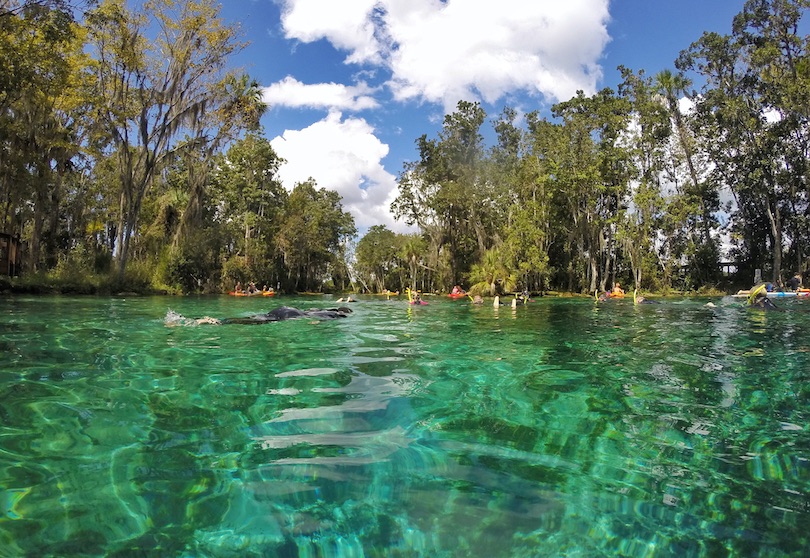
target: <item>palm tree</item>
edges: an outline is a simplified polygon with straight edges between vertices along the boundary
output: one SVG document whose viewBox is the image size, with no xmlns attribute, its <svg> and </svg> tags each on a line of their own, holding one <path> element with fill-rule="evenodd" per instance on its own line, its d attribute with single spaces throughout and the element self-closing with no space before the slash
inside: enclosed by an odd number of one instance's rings
<svg viewBox="0 0 810 558">
<path fill-rule="evenodd" d="M 481 262 L 472 266 L 470 277 L 473 284 L 470 290 L 471 294 L 479 294 L 493 296 L 500 293 L 513 291 L 517 284 L 516 272 L 508 262 L 506 251 L 498 247 L 485 251 Z"/>
<path fill-rule="evenodd" d="M 408 235 L 407 239 L 401 249 L 401 256 L 403 260 L 407 261 L 410 275 L 409 282 L 412 288 L 416 288 L 418 270 L 424 257 L 425 245 L 423 239 L 416 235 Z"/>
</svg>

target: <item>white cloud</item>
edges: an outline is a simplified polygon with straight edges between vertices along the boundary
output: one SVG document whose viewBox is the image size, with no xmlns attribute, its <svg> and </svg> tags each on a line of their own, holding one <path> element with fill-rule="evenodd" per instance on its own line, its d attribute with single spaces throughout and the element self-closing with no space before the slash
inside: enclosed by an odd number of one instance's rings
<svg viewBox="0 0 810 558">
<path fill-rule="evenodd" d="M 390 149 L 376 137 L 373 128 L 362 118 L 342 118 L 341 113 L 332 110 L 327 117 L 301 130 L 288 130 L 270 141 L 276 153 L 287 161 L 279 170 L 281 181 L 288 190 L 311 177 L 315 179 L 318 187 L 336 191 L 342 196 L 344 209 L 352 214 L 359 229 L 363 229 L 378 224 L 385 224 L 389 229 L 403 233 L 408 229 L 403 223 L 395 222 L 389 211 L 390 205 L 397 195 L 396 177 L 387 172 L 381 162 Z"/>
<path fill-rule="evenodd" d="M 377 0 L 355 0 L 347 1 L 325 0 L 282 0 L 281 21 L 286 37 L 308 43 L 322 39 L 326 39 L 339 49 L 350 51 L 346 63 L 380 63 L 380 54 L 375 34 L 375 27 L 372 17 Z"/>
<path fill-rule="evenodd" d="M 337 109 L 357 111 L 378 108 L 378 103 L 371 94 L 375 91 L 364 82 L 351 86 L 336 83 L 304 84 L 291 76 L 287 76 L 282 80 L 264 88 L 262 92 L 263 100 L 272 107 L 309 108 Z"/>
<path fill-rule="evenodd" d="M 609 18 L 608 0 L 568 0 L 561 2 L 514 0 L 446 0 L 359 0 L 348 2 L 329 0 L 284 0 L 282 23 L 287 37 L 307 42 L 325 39 L 348 53 L 346 63 L 362 63 L 386 67 L 391 73 L 390 87 L 396 99 L 439 102 L 451 110 L 459 99 L 481 99 L 491 104 L 513 92 L 522 91 L 556 100 L 569 99 L 579 88 L 588 93 L 594 92 L 602 73 L 598 61 L 609 39 L 606 26 Z"/>
</svg>

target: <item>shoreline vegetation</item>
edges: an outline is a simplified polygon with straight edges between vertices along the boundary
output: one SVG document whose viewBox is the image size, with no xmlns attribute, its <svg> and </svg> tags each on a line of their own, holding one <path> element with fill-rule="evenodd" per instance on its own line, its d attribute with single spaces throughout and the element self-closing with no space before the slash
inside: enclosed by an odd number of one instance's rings
<svg viewBox="0 0 810 558">
<path fill-rule="evenodd" d="M 0 296 L 15 295 L 77 295 L 100 296 L 205 296 L 228 295 L 227 291 L 215 290 L 187 293 L 165 286 L 156 286 L 139 282 L 120 282 L 114 277 L 93 277 L 82 280 L 53 277 L 45 274 L 33 274 L 20 277 L 0 277 Z M 637 293 L 646 297 L 664 298 L 671 297 L 714 297 L 731 295 L 737 292 L 738 288 L 720 289 L 716 287 L 705 287 L 696 290 L 686 291 L 670 289 L 663 291 L 641 290 Z M 320 292 L 301 292 L 279 293 L 297 296 L 364 296 L 387 296 L 392 299 L 407 298 L 406 293 L 360 292 L 353 290 L 331 290 Z M 555 298 L 593 298 L 593 293 L 572 292 L 557 290 L 549 290 L 529 293 L 535 300 L 546 297 Z M 504 302 L 508 302 L 518 292 L 504 292 L 498 294 Z M 446 297 L 448 292 L 423 292 L 422 295 L 428 297 Z M 491 299 L 495 296 L 483 295 L 484 300 Z M 632 298 L 632 292 L 626 298 Z"/>
</svg>

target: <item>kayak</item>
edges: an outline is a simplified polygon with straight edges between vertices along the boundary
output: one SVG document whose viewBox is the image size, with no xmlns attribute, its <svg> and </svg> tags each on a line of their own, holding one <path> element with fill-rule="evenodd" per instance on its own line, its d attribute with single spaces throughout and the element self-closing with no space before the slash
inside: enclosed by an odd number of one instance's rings
<svg viewBox="0 0 810 558">
<path fill-rule="evenodd" d="M 768 298 L 797 297 L 806 297 L 810 296 L 810 291 L 797 291 L 779 292 L 773 291 L 775 292 L 767 292 L 765 293 Z M 731 296 L 735 298 L 746 298 L 750 296 L 750 291 L 738 291 L 737 293 Z"/>
<path fill-rule="evenodd" d="M 232 291 L 227 294 L 234 296 L 242 297 L 261 296 L 274 296 L 276 292 L 272 291 L 265 292 L 259 291 L 254 293 L 238 292 Z"/>
<path fill-rule="evenodd" d="M 467 296 L 467 294 L 465 293 L 451 293 L 447 295 L 447 296 L 454 299 L 463 298 Z"/>
</svg>

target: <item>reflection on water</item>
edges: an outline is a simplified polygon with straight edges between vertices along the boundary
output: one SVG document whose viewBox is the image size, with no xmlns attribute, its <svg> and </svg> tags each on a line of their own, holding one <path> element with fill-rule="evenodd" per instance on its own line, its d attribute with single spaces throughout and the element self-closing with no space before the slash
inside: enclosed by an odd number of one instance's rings
<svg viewBox="0 0 810 558">
<path fill-rule="evenodd" d="M 785 301 L 781 312 L 752 312 L 733 300 L 668 300 L 659 305 L 544 299 L 514 309 L 432 298 L 427 306 L 410 307 L 405 301 L 368 297 L 353 305 L 354 315 L 344 320 L 296 320 L 253 326 L 197 326 L 183 316 L 244 316 L 285 304 L 306 308 L 330 306 L 329 299 L 23 298 L 0 299 L 0 555 L 21 556 L 509 556 L 804 556 L 810 515 L 810 432 L 809 301 Z"/>
</svg>

